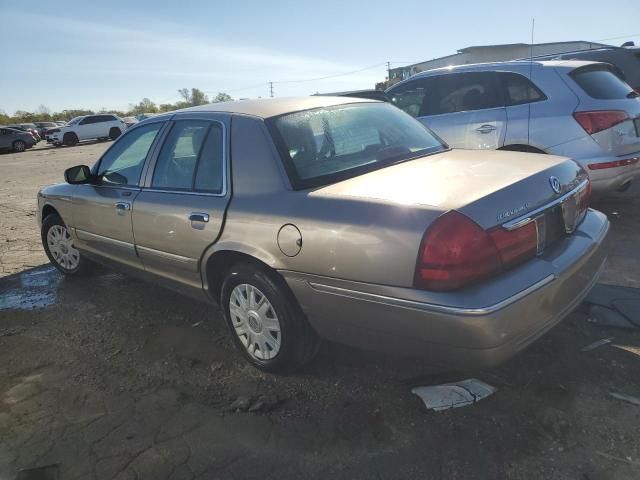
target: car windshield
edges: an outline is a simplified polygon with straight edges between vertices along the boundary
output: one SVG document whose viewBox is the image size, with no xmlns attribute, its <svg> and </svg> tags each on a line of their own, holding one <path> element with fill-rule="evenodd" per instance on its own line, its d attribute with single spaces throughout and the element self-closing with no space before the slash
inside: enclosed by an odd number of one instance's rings
<svg viewBox="0 0 640 480">
<path fill-rule="evenodd" d="M 381 103 L 361 103 L 309 110 L 276 117 L 267 122 L 293 185 L 297 189 L 324 185 L 348 178 L 398 162 L 446 149 L 445 145 L 423 125 L 392 105 Z"/>
<path fill-rule="evenodd" d="M 75 117 L 66 124 L 70 125 L 75 124 L 79 122 L 83 117 Z"/>
</svg>

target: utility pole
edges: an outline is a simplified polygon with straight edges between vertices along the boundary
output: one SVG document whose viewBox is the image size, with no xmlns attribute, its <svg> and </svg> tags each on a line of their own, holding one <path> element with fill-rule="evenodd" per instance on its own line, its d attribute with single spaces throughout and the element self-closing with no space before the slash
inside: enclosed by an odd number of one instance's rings
<svg viewBox="0 0 640 480">
<path fill-rule="evenodd" d="M 273 86 L 273 82 L 271 81 L 269 81 L 270 89 L 270 97 L 273 98 L 274 96 Z"/>
<path fill-rule="evenodd" d="M 388 77 L 387 77 L 389 81 L 391 79 L 390 72 L 391 68 L 390 66 L 391 62 L 389 61 L 386 62 L 387 67 Z"/>
</svg>

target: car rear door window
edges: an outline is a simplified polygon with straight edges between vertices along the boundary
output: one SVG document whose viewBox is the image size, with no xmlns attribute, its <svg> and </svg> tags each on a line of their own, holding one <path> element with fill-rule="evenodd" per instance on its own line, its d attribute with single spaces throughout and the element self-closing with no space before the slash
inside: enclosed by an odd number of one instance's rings
<svg viewBox="0 0 640 480">
<path fill-rule="evenodd" d="M 570 77 L 591 97 L 597 99 L 624 99 L 631 93 L 631 89 L 628 85 L 612 72 L 608 66 L 604 65 L 596 65 L 594 66 L 582 67 L 571 72 Z"/>
<path fill-rule="evenodd" d="M 174 123 L 162 147 L 157 160 L 152 179 L 152 188 L 174 190 L 192 190 L 194 185 L 194 175 L 199 157 L 211 124 L 207 121 L 197 120 L 179 120 Z"/>
<path fill-rule="evenodd" d="M 405 112 L 414 117 L 425 115 L 425 110 L 424 105 L 429 102 L 429 98 L 434 94 L 436 81 L 436 77 L 427 77 L 413 80 L 404 83 L 390 90 L 388 94 L 392 103 Z"/>
<path fill-rule="evenodd" d="M 469 72 L 439 76 L 438 95 L 432 102 L 425 102 L 424 110 L 427 114 L 434 115 L 494 108 L 503 106 L 503 102 L 499 93 L 495 76 L 493 72 Z"/>
<path fill-rule="evenodd" d="M 194 190 L 212 193 L 221 193 L 223 189 L 224 156 L 223 145 L 223 134 L 222 129 L 218 124 L 213 124 L 208 133 L 204 142 L 200 156 L 197 162 Z"/>
<path fill-rule="evenodd" d="M 112 146 L 105 154 L 100 161 L 98 170 L 98 174 L 103 183 L 112 185 L 115 184 L 133 186 L 138 185 L 142 169 L 149 150 L 162 125 L 161 121 L 132 129 Z"/>
<path fill-rule="evenodd" d="M 504 93 L 505 101 L 508 106 L 518 105 L 545 100 L 547 98 L 542 91 L 535 86 L 529 79 L 522 75 L 508 72 L 500 72 L 498 75 L 500 79 Z"/>
</svg>

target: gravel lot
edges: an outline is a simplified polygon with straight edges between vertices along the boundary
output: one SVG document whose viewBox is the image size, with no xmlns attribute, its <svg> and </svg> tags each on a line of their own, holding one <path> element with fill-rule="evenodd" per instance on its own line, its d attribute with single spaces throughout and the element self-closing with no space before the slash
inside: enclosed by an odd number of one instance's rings
<svg viewBox="0 0 640 480">
<path fill-rule="evenodd" d="M 56 149 L 39 146 L 25 153 L 0 155 L 0 410 L 0 480 L 13 479 L 19 470 L 43 467 L 38 473 L 57 471 L 61 479 L 323 478 L 518 479 L 640 479 L 640 406 L 611 397 L 609 391 L 640 397 L 640 331 L 600 327 L 588 322 L 585 311 L 577 311 L 530 348 L 500 368 L 486 371 L 435 374 L 419 360 L 388 357 L 325 343 L 318 357 L 304 372 L 290 376 L 265 375 L 246 365 L 232 346 L 218 310 L 162 289 L 106 270 L 86 281 L 64 279 L 46 263 L 35 221 L 35 200 L 38 187 L 62 180 L 63 169 L 79 163 L 92 164 L 109 143 L 99 143 Z M 612 219 L 612 255 L 603 282 L 640 288 L 640 190 L 636 189 L 596 205 Z M 436 413 L 426 411 L 410 388 L 473 377 L 498 387 L 497 393 L 473 406 Z M 582 347 L 607 336 L 627 350 L 608 345 L 583 353 Z M 57 478 L 22 474 L 21 478 Z"/>
</svg>

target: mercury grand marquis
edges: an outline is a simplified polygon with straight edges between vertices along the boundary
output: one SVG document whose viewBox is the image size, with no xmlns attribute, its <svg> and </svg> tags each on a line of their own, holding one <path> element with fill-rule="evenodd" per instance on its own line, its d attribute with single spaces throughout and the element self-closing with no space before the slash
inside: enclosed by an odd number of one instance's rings
<svg viewBox="0 0 640 480">
<path fill-rule="evenodd" d="M 603 245 L 610 224 L 604 214 L 589 208 L 591 186 L 587 173 L 573 160 L 562 157 L 503 151 L 452 150 L 423 125 L 391 104 L 363 99 L 315 96 L 299 98 L 228 102 L 195 107 L 150 118 L 125 131 L 91 168 L 82 164 L 65 171 L 66 183 L 45 187 L 38 193 L 38 213 L 44 249 L 55 267 L 69 277 L 88 273 L 98 260 L 220 306 L 235 344 L 252 365 L 271 372 L 297 368 L 312 358 L 321 338 L 375 350 L 422 356 L 450 367 L 479 367 L 497 364 L 524 348 L 567 315 L 589 291 L 603 269 L 606 255 Z"/>
</svg>

